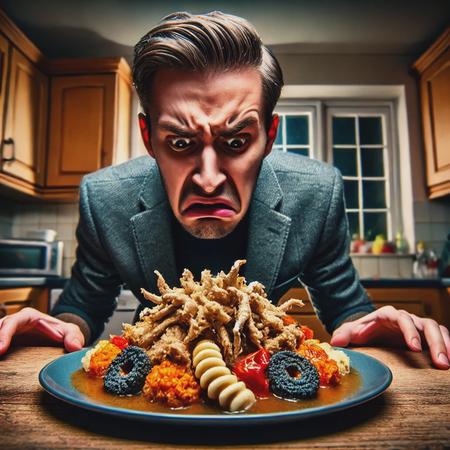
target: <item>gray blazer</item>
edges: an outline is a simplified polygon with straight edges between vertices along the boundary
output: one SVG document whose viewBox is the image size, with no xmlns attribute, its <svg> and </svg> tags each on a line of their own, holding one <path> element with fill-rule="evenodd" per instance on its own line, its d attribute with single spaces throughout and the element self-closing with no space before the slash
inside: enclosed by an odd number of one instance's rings
<svg viewBox="0 0 450 450">
<path fill-rule="evenodd" d="M 307 286 L 317 314 L 330 333 L 347 317 L 355 313 L 372 311 L 373 307 L 360 283 L 349 256 L 349 235 L 343 195 L 343 182 L 338 170 L 323 163 L 304 157 L 274 151 L 262 163 L 250 206 L 247 263 L 244 267 L 244 274 L 248 282 L 256 280 L 265 285 L 269 297 L 275 302 L 291 287 L 301 283 Z M 157 165 L 148 155 L 113 167 L 106 168 L 85 177 L 80 186 L 80 218 L 77 230 L 78 248 L 71 278 L 51 314 L 73 313 L 84 319 L 90 327 L 93 340 L 99 336 L 116 306 L 116 298 L 125 283 L 138 299 L 147 304 L 140 292 L 141 287 L 157 293 L 155 269 L 159 270 L 171 286 L 178 285 L 171 229 L 171 211 Z"/>
</svg>

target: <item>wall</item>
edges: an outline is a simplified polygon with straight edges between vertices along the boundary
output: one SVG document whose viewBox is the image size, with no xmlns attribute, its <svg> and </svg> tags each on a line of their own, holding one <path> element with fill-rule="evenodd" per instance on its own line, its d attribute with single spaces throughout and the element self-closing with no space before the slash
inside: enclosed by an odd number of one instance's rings
<svg viewBox="0 0 450 450">
<path fill-rule="evenodd" d="M 428 201 L 426 190 L 425 168 L 422 139 L 419 90 L 417 81 L 414 74 L 409 67 L 420 55 L 392 55 L 334 54 L 276 54 L 283 69 L 285 85 L 322 85 L 326 86 L 341 85 L 403 85 L 405 89 L 408 129 L 410 160 L 412 176 L 412 203 L 414 221 L 415 241 L 423 240 L 428 247 L 432 248 L 440 256 L 445 238 L 450 231 L 450 198 Z"/>
<path fill-rule="evenodd" d="M 352 55 L 348 54 L 338 55 L 314 54 L 277 54 L 283 69 L 286 84 L 327 85 L 404 85 L 406 96 L 413 190 L 413 203 L 416 240 L 424 240 L 427 245 L 433 247 L 439 256 L 446 235 L 450 230 L 450 199 L 427 201 L 425 185 L 425 172 L 423 158 L 419 103 L 417 83 L 409 68 L 418 55 Z M 74 260 L 76 244 L 75 239 L 75 231 L 78 214 L 77 204 L 63 204 L 59 205 L 16 203 L 0 197 L 0 235 L 13 233 L 19 237 L 29 228 L 52 228 L 58 232 L 58 238 L 65 241 L 64 262 L 64 272 L 66 276 L 70 275 L 70 268 Z M 141 144 L 136 117 L 133 116 L 133 156 L 145 154 L 145 150 Z M 402 270 L 402 263 L 399 263 L 399 274 L 404 275 L 408 270 Z M 137 112 L 139 107 L 135 98 L 133 108 Z"/>
</svg>

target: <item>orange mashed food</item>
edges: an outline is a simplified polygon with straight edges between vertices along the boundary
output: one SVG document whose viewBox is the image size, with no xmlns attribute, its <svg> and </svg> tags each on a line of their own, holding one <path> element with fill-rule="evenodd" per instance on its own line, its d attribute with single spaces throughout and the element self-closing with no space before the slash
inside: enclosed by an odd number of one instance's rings
<svg viewBox="0 0 450 450">
<path fill-rule="evenodd" d="M 99 377 L 103 377 L 111 363 L 122 351 L 119 347 L 109 342 L 105 342 L 98 350 L 94 352 L 90 359 L 89 370 L 88 372 L 90 376 Z"/>
<path fill-rule="evenodd" d="M 184 407 L 199 401 L 201 388 L 188 368 L 165 360 L 159 365 L 154 366 L 147 377 L 143 389 L 143 394 L 148 400 L 166 405 L 173 408 Z"/>
<path fill-rule="evenodd" d="M 312 343 L 303 343 L 297 350 L 298 353 L 308 359 L 316 368 L 320 377 L 320 386 L 338 385 L 341 379 L 337 362 L 328 357 L 327 353 L 319 345 Z"/>
</svg>

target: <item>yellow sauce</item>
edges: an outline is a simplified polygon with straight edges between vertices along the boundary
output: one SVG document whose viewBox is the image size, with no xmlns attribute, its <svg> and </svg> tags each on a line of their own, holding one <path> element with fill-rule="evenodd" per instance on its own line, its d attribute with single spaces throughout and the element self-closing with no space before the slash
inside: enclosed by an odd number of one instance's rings
<svg viewBox="0 0 450 450">
<path fill-rule="evenodd" d="M 103 379 L 89 377 L 84 370 L 80 369 L 72 374 L 72 383 L 75 388 L 95 403 L 128 409 L 157 413 L 187 414 L 194 415 L 210 415 L 227 414 L 217 406 L 206 402 L 192 405 L 187 408 L 174 410 L 159 404 L 149 402 L 143 395 L 131 396 L 117 396 L 107 393 L 103 387 Z M 358 390 L 361 383 L 360 376 L 353 368 L 351 373 L 342 377 L 340 385 L 332 387 L 320 387 L 315 399 L 292 402 L 283 400 L 272 396 L 268 399 L 258 400 L 255 404 L 246 414 L 256 414 L 292 411 L 335 404 L 354 395 Z"/>
</svg>

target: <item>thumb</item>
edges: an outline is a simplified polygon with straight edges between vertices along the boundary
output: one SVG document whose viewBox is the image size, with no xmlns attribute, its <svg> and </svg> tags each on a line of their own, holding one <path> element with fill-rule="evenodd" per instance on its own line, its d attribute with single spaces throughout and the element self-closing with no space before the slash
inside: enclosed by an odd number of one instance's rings
<svg viewBox="0 0 450 450">
<path fill-rule="evenodd" d="M 334 331 L 330 341 L 330 344 L 334 346 L 346 347 L 351 341 L 352 336 L 352 332 L 350 327 L 341 326 Z"/>
<path fill-rule="evenodd" d="M 84 337 L 80 329 L 77 325 L 71 324 L 67 324 L 64 339 L 64 347 L 68 352 L 72 352 L 80 350 L 84 344 Z"/>
</svg>

